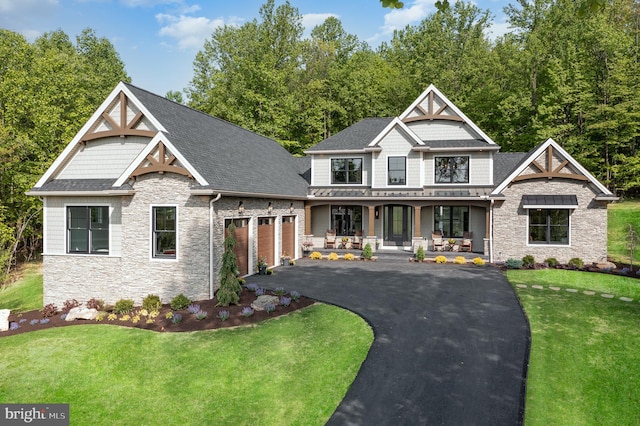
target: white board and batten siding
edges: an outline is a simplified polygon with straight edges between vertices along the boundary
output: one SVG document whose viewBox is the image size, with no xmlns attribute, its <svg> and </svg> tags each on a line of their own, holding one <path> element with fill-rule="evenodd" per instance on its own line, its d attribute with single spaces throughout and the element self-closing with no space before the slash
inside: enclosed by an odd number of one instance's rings
<svg viewBox="0 0 640 426">
<path fill-rule="evenodd" d="M 407 123 L 407 126 L 422 140 L 428 145 L 428 141 L 457 140 L 468 140 L 481 139 L 481 137 L 468 126 L 460 122 L 452 121 L 437 121 L 420 121 Z"/>
<path fill-rule="evenodd" d="M 44 248 L 43 255 L 63 255 L 67 254 L 67 218 L 66 211 L 68 206 L 109 206 L 109 256 L 113 257 L 117 257 L 121 255 L 122 226 L 121 211 L 121 197 L 45 197 L 45 204 L 44 209 L 45 215 L 44 219 L 45 223 Z M 73 254 L 70 256 L 78 256 L 78 254 Z"/>
<path fill-rule="evenodd" d="M 435 185 L 435 157 L 464 156 L 469 156 L 469 181 L 468 185 L 472 186 L 493 185 L 493 172 L 492 157 L 493 153 L 490 151 L 485 151 L 463 152 L 457 151 L 451 152 L 424 153 L 424 179 L 425 185 Z"/>
<path fill-rule="evenodd" d="M 328 186 L 332 185 L 331 180 L 332 169 L 331 168 L 331 160 L 338 158 L 362 158 L 363 162 L 362 179 L 362 186 L 370 186 L 371 166 L 371 154 L 367 153 L 359 153 L 357 154 L 346 154 L 342 155 L 324 154 L 315 154 L 313 157 L 313 162 L 312 171 L 313 175 L 312 180 L 312 185 L 317 186 Z"/>
<path fill-rule="evenodd" d="M 146 137 L 136 137 L 130 136 L 126 138 L 113 137 L 92 141 L 80 146 L 71 160 L 70 159 L 64 168 L 57 176 L 58 179 L 115 179 L 119 177 L 144 148 L 148 144 L 150 139 Z"/>
<path fill-rule="evenodd" d="M 405 133 L 394 127 L 377 145 L 382 148 L 381 152 L 374 154 L 373 163 L 374 179 L 372 183 L 372 187 L 390 187 L 394 188 L 403 187 L 418 187 L 423 185 L 420 178 L 421 170 L 421 162 L 422 156 L 420 152 L 412 151 L 413 144 L 405 134 Z M 406 157 L 406 185 L 388 185 L 388 157 Z"/>
</svg>

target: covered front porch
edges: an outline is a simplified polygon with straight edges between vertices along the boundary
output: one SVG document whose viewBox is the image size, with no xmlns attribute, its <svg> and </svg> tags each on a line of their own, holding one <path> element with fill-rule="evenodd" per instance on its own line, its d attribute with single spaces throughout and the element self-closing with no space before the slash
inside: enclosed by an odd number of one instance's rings
<svg viewBox="0 0 640 426">
<path fill-rule="evenodd" d="M 347 241 L 361 241 L 361 248 L 368 242 L 374 251 L 407 251 L 414 252 L 421 244 L 426 251 L 441 251 L 462 252 L 463 247 L 468 252 L 489 256 L 490 242 L 490 201 L 474 199 L 470 200 L 370 200 L 359 202 L 352 200 L 318 200 L 308 201 L 305 205 L 305 240 L 313 242 L 314 249 L 349 248 L 349 244 L 341 245 L 343 238 Z M 441 236 L 442 244 L 434 244 L 434 233 Z M 462 247 L 463 239 L 470 239 L 470 246 Z M 335 240 L 333 244 L 327 242 L 332 239 L 335 232 Z"/>
</svg>

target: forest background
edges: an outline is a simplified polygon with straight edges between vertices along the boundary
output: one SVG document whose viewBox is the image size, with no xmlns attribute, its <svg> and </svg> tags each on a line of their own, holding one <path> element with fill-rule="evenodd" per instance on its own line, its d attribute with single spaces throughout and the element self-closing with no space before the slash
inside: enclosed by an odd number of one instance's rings
<svg viewBox="0 0 640 426">
<path fill-rule="evenodd" d="M 226 26 L 216 29 L 193 60 L 193 77 L 187 89 L 168 91 L 166 97 L 274 139 L 295 155 L 366 117 L 397 116 L 432 82 L 505 151 L 527 151 L 551 137 L 620 197 L 640 194 L 640 158 L 637 151 L 640 134 L 640 77 L 639 73 L 640 3 L 636 0 L 590 1 L 599 7 L 585 11 L 582 3 L 571 0 L 517 0 L 505 8 L 512 31 L 492 41 L 487 31 L 492 22 L 491 13 L 468 2 L 447 3 L 417 25 L 396 31 L 390 41 L 375 48 L 345 32 L 339 19 L 332 17 L 313 29 L 309 38 L 303 38 L 302 16 L 287 2 L 275 8 L 274 0 L 267 0 L 260 10 L 260 18 L 239 26 Z M 131 81 L 117 51 L 109 41 L 88 28 L 73 40 L 61 30 L 46 33 L 31 43 L 18 33 L 0 29 L 0 284 L 18 262 L 35 258 L 42 249 L 42 206 L 40 200 L 25 195 L 119 81 Z"/>
</svg>

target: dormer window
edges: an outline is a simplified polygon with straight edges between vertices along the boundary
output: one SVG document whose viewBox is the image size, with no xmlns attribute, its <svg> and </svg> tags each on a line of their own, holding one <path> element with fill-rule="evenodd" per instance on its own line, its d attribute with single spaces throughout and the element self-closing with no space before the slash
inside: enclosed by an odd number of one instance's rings
<svg viewBox="0 0 640 426">
<path fill-rule="evenodd" d="M 461 183 L 469 183 L 469 156 L 453 156 L 451 157 L 435 157 L 435 183 L 448 183 L 452 184 Z"/>
<path fill-rule="evenodd" d="M 406 157 L 402 156 L 403 157 L 388 157 L 388 185 L 406 185 Z"/>
<path fill-rule="evenodd" d="M 330 182 L 333 184 L 362 184 L 362 166 L 363 158 L 335 158 L 331 160 L 332 177 Z"/>
</svg>

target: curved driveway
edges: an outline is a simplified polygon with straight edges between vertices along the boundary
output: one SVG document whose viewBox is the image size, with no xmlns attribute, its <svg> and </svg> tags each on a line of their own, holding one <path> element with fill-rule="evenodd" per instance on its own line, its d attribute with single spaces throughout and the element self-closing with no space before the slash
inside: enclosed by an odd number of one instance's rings
<svg viewBox="0 0 640 426">
<path fill-rule="evenodd" d="M 386 261 L 381 259 L 377 262 L 325 262 L 302 260 L 293 268 L 278 268 L 274 276 L 253 276 L 247 280 L 269 288 L 282 286 L 318 300 L 344 307 L 364 317 L 373 327 L 375 338 L 369 353 L 350 389 L 328 423 L 334 425 L 515 425 L 523 423 L 525 379 L 530 337 L 528 324 L 514 293 L 501 272 L 497 268 L 413 263 L 398 260 Z"/>
</svg>

